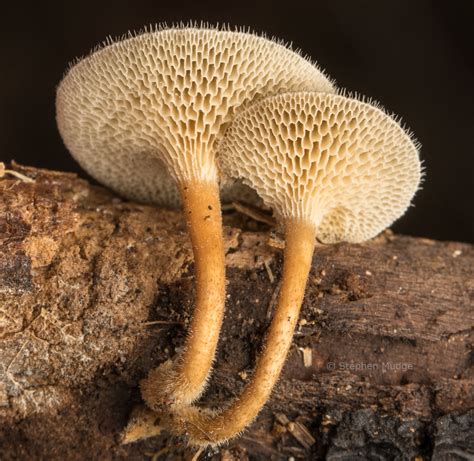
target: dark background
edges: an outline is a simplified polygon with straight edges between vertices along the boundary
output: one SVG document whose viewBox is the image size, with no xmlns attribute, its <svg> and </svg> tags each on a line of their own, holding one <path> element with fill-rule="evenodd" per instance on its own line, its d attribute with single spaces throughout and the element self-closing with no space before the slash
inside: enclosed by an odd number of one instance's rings
<svg viewBox="0 0 474 461">
<path fill-rule="evenodd" d="M 269 1 L 251 2 L 132 1 L 94 2 L 74 1 L 26 3 L 14 0 L 0 10 L 0 161 L 14 159 L 21 163 L 52 169 L 76 171 L 85 176 L 63 146 L 55 125 L 54 102 L 55 88 L 70 60 L 86 53 L 108 35 L 116 36 L 151 23 L 194 19 L 248 26 L 292 42 L 311 56 L 335 79 L 338 85 L 377 99 L 390 111 L 400 114 L 422 144 L 421 154 L 426 170 L 426 180 L 415 200 L 415 206 L 393 227 L 398 232 L 446 240 L 474 241 L 473 170 L 474 113 L 472 24 L 474 20 L 474 5 L 473 1 L 379 0 L 325 0 L 274 2 Z"/>
</svg>

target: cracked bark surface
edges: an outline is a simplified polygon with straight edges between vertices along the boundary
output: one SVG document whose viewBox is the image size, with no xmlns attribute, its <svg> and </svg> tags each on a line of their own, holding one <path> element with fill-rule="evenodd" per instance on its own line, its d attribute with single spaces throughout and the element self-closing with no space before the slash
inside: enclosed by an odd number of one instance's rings
<svg viewBox="0 0 474 461">
<path fill-rule="evenodd" d="M 182 344 L 193 306 L 193 260 L 181 213 L 127 202 L 70 174 L 15 166 L 16 170 L 34 179 L 32 184 L 7 176 L 0 180 L 0 435 L 1 459 L 96 460 L 146 460 L 160 452 L 159 460 L 192 457 L 181 441 L 165 435 L 129 446 L 121 446 L 118 439 L 133 406 L 140 402 L 138 382 L 153 367 L 175 354 Z M 470 459 L 474 454 L 474 379 L 473 360 L 474 316 L 474 247 L 460 243 L 411 238 L 388 233 L 361 245 L 317 246 L 300 322 L 281 380 L 261 415 L 243 436 L 222 449 L 201 454 L 201 459 L 243 460 L 294 459 Z M 216 406 L 238 393 L 249 378 L 276 300 L 283 254 L 269 226 L 229 209 L 224 216 L 228 281 L 227 308 L 214 375 L 202 402 Z"/>
</svg>

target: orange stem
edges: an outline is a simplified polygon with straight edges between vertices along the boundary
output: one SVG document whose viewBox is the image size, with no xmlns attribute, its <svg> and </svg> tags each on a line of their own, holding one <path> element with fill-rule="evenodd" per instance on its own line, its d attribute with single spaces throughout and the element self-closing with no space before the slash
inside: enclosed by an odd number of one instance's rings
<svg viewBox="0 0 474 461">
<path fill-rule="evenodd" d="M 252 380 L 240 397 L 223 410 L 214 412 L 208 411 L 194 407 L 182 408 L 172 424 L 172 431 L 180 433 L 186 433 L 191 444 L 202 446 L 213 445 L 218 445 L 237 435 L 248 425 L 252 422 L 268 399 L 283 367 L 287 354 L 292 342 L 293 333 L 297 322 L 311 265 L 315 239 L 315 225 L 299 220 L 287 220 L 285 224 L 286 234 L 286 245 L 282 284 L 277 307 L 266 339 L 265 346 L 258 360 L 256 369 Z"/>
<path fill-rule="evenodd" d="M 149 377 L 141 382 L 142 395 L 148 406 L 154 410 L 166 405 L 188 405 L 198 398 L 204 391 L 216 351 L 225 308 L 225 267 L 221 212 L 218 184 L 213 182 L 190 181 L 181 185 L 181 194 L 195 261 L 196 299 L 193 317 L 182 353 L 173 363 L 169 362 L 150 372 Z"/>
</svg>

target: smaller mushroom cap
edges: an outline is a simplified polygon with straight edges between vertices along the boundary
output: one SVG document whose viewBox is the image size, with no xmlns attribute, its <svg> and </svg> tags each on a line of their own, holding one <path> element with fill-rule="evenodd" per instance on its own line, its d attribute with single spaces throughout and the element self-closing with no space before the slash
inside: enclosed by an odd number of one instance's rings
<svg viewBox="0 0 474 461">
<path fill-rule="evenodd" d="M 254 104 L 238 114 L 228 129 L 219 147 L 219 164 L 226 174 L 238 178 L 251 187 L 284 219 L 296 218 L 312 222 L 317 228 L 317 236 L 320 241 L 331 243 L 340 241 L 359 242 L 372 238 L 391 224 L 406 211 L 420 183 L 421 169 L 417 144 L 397 121 L 372 104 L 341 95 L 302 92 L 283 94 L 265 99 Z"/>
</svg>

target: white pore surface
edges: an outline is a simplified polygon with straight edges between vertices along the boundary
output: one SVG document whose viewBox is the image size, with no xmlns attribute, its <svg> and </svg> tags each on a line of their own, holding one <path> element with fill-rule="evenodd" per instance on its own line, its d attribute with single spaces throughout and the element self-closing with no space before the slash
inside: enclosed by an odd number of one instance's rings
<svg viewBox="0 0 474 461">
<path fill-rule="evenodd" d="M 418 147 L 394 119 L 375 106 L 355 99 L 338 95 L 306 92 L 284 94 L 267 98 L 249 107 L 234 119 L 221 143 L 219 150 L 219 163 L 223 171 L 230 176 L 240 178 L 251 187 L 283 218 L 296 218 L 310 221 L 316 226 L 318 239 L 327 243 L 340 241 L 359 242 L 374 237 L 405 212 L 419 185 L 421 174 Z"/>
<path fill-rule="evenodd" d="M 280 44 L 254 34 L 207 28 L 183 27 L 149 32 L 110 44 L 84 59 L 70 69 L 57 90 L 57 120 L 60 132 L 67 147 L 83 168 L 99 181 L 127 197 L 166 205 L 176 201 L 176 188 L 167 171 L 178 181 L 201 180 L 216 181 L 217 173 L 215 161 L 216 143 L 221 137 L 236 108 L 262 96 L 290 90 L 334 91 L 332 84 L 317 67 L 299 54 Z"/>
</svg>

